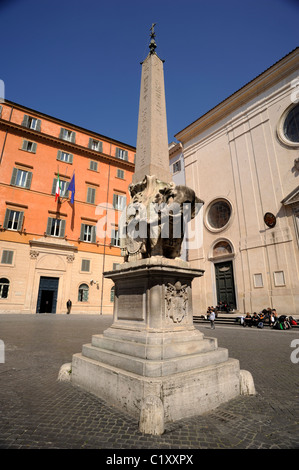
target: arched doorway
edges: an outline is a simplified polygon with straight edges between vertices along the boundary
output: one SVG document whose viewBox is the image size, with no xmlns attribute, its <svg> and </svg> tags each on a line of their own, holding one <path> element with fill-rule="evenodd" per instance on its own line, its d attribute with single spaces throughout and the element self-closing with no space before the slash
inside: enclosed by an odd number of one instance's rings
<svg viewBox="0 0 299 470">
<path fill-rule="evenodd" d="M 231 244 L 226 240 L 222 240 L 214 243 L 213 250 L 212 259 L 214 263 L 215 271 L 216 290 L 217 306 L 221 302 L 225 304 L 229 304 L 232 309 L 236 309 L 235 280 L 234 282 L 233 253 L 233 249 Z"/>
</svg>

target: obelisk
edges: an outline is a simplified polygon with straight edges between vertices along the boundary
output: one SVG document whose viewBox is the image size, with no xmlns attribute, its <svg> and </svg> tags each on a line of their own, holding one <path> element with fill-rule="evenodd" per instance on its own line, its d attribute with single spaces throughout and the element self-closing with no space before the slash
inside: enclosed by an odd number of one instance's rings
<svg viewBox="0 0 299 470">
<path fill-rule="evenodd" d="M 151 30 L 150 52 L 142 64 L 142 70 L 140 94 L 136 157 L 135 170 L 132 181 L 136 183 L 142 180 L 145 175 L 155 175 L 162 181 L 166 183 L 171 182 L 171 176 L 169 168 L 169 159 L 168 140 L 166 110 L 163 63 L 155 52 L 156 46 L 154 28 L 155 24 L 153 24 Z"/>
</svg>

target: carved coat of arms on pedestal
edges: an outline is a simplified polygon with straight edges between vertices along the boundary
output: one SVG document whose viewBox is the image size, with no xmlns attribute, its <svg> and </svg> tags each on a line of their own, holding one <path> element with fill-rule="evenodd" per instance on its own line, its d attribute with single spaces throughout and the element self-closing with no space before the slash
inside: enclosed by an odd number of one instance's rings
<svg viewBox="0 0 299 470">
<path fill-rule="evenodd" d="M 188 290 L 187 292 L 188 286 L 186 285 L 182 285 L 180 281 L 178 281 L 173 285 L 169 283 L 167 284 L 166 291 L 167 317 L 172 319 L 174 323 L 180 323 L 188 313 Z"/>
</svg>

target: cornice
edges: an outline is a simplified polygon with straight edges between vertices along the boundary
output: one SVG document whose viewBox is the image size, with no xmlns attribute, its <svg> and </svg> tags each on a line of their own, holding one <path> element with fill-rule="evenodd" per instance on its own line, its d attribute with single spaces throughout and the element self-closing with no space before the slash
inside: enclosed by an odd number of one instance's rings
<svg viewBox="0 0 299 470">
<path fill-rule="evenodd" d="M 288 205 L 299 202 L 299 186 L 297 186 L 293 191 L 284 198 L 281 202 L 281 204 L 286 205 Z"/>
<path fill-rule="evenodd" d="M 76 130 L 85 134 L 91 137 L 95 137 L 98 140 L 103 140 L 107 142 L 112 143 L 115 145 L 120 146 L 133 151 L 136 152 L 136 148 L 133 146 L 95 132 L 66 121 L 54 117 L 47 114 L 19 104 L 6 99 L 5 99 L 4 103 L 11 107 L 25 112 L 34 116 L 35 117 L 48 120 L 62 126 L 65 126 L 70 129 Z"/>
<path fill-rule="evenodd" d="M 177 142 L 177 143 L 174 142 L 169 145 L 169 155 L 171 159 L 176 153 L 183 151 L 182 150 L 182 146 L 181 142 Z"/>
<path fill-rule="evenodd" d="M 298 69 L 299 65 L 299 47 L 291 53 L 272 66 L 264 72 L 213 108 L 181 131 L 175 135 L 176 139 L 184 143 L 202 131 L 218 122 L 229 115 L 234 111 L 258 96 L 266 90 L 285 78 Z"/>
<path fill-rule="evenodd" d="M 242 125 L 246 123 L 250 123 L 250 127 L 249 130 L 251 130 L 258 126 L 263 124 L 269 120 L 269 118 L 264 118 L 254 125 L 249 122 L 258 116 L 262 116 L 266 112 L 268 107 L 290 90 L 290 84 L 287 83 L 276 91 L 267 96 L 243 110 L 237 113 L 230 119 L 222 120 L 222 124 L 218 124 L 218 126 L 200 139 L 193 142 L 192 144 L 188 143 L 188 146 L 184 148 L 184 158 L 186 159 L 195 152 L 222 135 L 227 135 L 228 141 L 231 142 L 247 132 L 247 130 L 245 130 L 241 133 L 234 135 L 234 130 Z M 288 141 L 288 147 L 291 145 Z"/>
<path fill-rule="evenodd" d="M 0 129 L 22 136 L 25 136 L 30 138 L 36 142 L 42 142 L 62 150 L 65 150 L 69 152 L 86 156 L 93 159 L 106 162 L 118 167 L 122 167 L 132 171 L 134 171 L 135 165 L 132 163 L 101 152 L 98 152 L 71 142 L 66 141 L 42 132 L 33 130 L 6 120 L 0 119 Z"/>
<path fill-rule="evenodd" d="M 28 205 L 26 205 L 18 203 L 7 201 L 5 201 L 5 204 L 9 206 L 12 206 L 20 208 L 28 209 Z"/>
<path fill-rule="evenodd" d="M 29 244 L 31 248 L 48 248 L 66 251 L 75 252 L 79 249 L 75 246 L 70 244 L 70 243 L 63 239 L 56 239 L 53 237 L 48 236 L 50 237 L 42 237 L 38 239 L 34 239 L 29 241 Z"/>
</svg>

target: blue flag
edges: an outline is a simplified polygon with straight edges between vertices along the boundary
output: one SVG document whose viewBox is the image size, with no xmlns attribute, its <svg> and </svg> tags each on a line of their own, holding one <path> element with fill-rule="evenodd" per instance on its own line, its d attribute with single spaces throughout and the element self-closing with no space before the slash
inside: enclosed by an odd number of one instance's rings
<svg viewBox="0 0 299 470">
<path fill-rule="evenodd" d="M 75 187 L 75 175 L 74 173 L 71 181 L 68 187 L 68 191 L 71 191 L 72 193 L 70 202 L 73 204 L 74 203 Z"/>
</svg>

